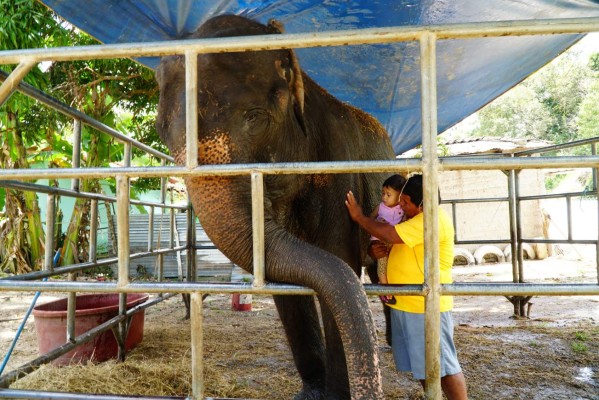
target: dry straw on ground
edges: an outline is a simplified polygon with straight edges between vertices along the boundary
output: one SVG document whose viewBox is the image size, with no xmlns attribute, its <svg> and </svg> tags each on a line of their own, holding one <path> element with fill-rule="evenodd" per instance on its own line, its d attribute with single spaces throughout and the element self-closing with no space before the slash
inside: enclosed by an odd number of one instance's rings
<svg viewBox="0 0 599 400">
<path fill-rule="evenodd" d="M 541 321 L 506 327 L 460 326 L 456 327 L 456 342 L 468 384 L 471 399 L 595 399 L 599 390 L 596 377 L 587 382 L 577 376 L 580 368 L 589 367 L 596 375 L 599 370 L 599 328 L 594 320 L 567 327 L 553 327 Z M 230 310 L 230 295 L 209 296 L 204 303 L 204 369 L 206 396 L 263 399 L 291 399 L 301 386 L 271 298 L 254 296 L 253 311 L 237 312 Z M 183 319 L 184 309 L 180 298 L 173 298 L 146 311 L 146 326 L 142 343 L 130 353 L 124 363 L 113 361 L 98 364 L 78 365 L 61 368 L 46 366 L 14 384 L 12 388 L 93 393 L 181 396 L 190 394 L 191 375 L 190 324 Z M 371 301 L 379 334 L 384 391 L 387 399 L 422 399 L 422 389 L 409 375 L 396 373 L 389 348 L 384 343 L 382 311 L 374 297 Z"/>
</svg>

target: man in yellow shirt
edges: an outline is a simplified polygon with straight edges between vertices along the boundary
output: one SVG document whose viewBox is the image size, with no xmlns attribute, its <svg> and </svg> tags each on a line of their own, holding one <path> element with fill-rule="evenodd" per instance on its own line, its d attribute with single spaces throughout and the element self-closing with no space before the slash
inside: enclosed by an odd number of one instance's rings
<svg viewBox="0 0 599 400">
<path fill-rule="evenodd" d="M 392 284 L 420 284 L 424 282 L 424 230 L 422 202 L 423 195 L 422 184 L 422 175 L 414 175 L 408 179 L 400 195 L 400 205 L 407 217 L 406 221 L 393 226 L 373 220 L 364 214 L 351 191 L 347 194 L 346 206 L 352 219 L 370 234 L 376 236 L 384 242 L 393 244 L 387 265 L 388 282 Z M 392 345 L 396 368 L 401 371 L 410 371 L 424 386 L 425 372 L 424 313 L 424 298 L 420 296 L 396 296 L 397 302 L 391 306 L 392 334 Z M 467 392 L 465 379 L 458 361 L 457 354 L 453 340 L 453 320 L 451 314 L 454 299 L 450 296 L 442 296 L 440 305 L 441 317 L 441 386 L 448 400 L 467 400 Z M 438 214 L 440 283 L 452 283 L 451 269 L 453 263 L 454 231 L 450 217 L 440 208 Z M 371 250 L 377 258 L 386 256 L 386 246 L 379 246 Z"/>
</svg>

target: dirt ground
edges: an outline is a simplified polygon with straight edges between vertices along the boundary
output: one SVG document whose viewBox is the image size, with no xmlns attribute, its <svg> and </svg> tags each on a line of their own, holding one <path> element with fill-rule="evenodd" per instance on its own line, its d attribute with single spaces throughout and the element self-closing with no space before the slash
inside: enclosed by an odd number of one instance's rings
<svg viewBox="0 0 599 400">
<path fill-rule="evenodd" d="M 527 320 L 512 320 L 513 307 L 504 297 L 459 296 L 455 300 L 456 343 L 471 399 L 599 399 L 599 296 L 557 297 L 535 297 L 532 301 L 531 318 Z M 232 311 L 230 295 L 210 295 L 204 302 L 204 354 L 205 396 L 212 397 L 291 399 L 300 385 L 272 299 L 268 296 L 254 296 L 251 312 Z M 146 310 L 144 341 L 130 353 L 124 363 L 110 361 L 95 365 L 78 365 L 61 368 L 46 366 L 13 384 L 13 388 L 77 392 L 177 396 L 190 394 L 190 322 L 183 320 L 184 308 L 181 298 L 177 296 Z M 543 261 L 526 261 L 525 276 L 527 282 L 546 282 L 597 283 L 596 263 L 553 257 Z M 377 299 L 372 296 L 371 304 L 379 334 L 379 344 L 384 391 L 387 399 L 423 399 L 423 391 L 409 374 L 396 372 L 389 347 L 385 344 L 383 311 Z M 28 293 L 0 292 L 0 354 L 5 354 L 33 295 Z M 454 267 L 455 282 L 484 282 L 511 281 L 511 264 L 488 264 L 483 266 Z M 37 356 L 36 332 L 31 317 L 4 372 L 8 372 Z M 42 295 L 40 303 L 60 296 Z"/>
</svg>

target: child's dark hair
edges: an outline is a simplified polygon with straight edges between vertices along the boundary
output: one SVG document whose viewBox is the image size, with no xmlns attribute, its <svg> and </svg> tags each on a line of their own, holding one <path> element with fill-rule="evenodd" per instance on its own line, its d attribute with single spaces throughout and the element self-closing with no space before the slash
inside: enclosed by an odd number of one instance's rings
<svg viewBox="0 0 599 400">
<path fill-rule="evenodd" d="M 393 189 L 397 191 L 397 192 L 401 192 L 402 189 L 406 182 L 406 180 L 402 175 L 396 174 L 387 178 L 384 182 L 382 186 L 383 187 L 388 187 Z"/>
</svg>

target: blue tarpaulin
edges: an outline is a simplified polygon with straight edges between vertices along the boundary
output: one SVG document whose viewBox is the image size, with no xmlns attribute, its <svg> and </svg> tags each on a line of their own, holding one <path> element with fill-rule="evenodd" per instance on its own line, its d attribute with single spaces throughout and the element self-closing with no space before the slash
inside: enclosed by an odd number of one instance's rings
<svg viewBox="0 0 599 400">
<path fill-rule="evenodd" d="M 66 20 L 104 43 L 144 42 L 173 39 L 194 31 L 207 19 L 213 16 L 228 13 L 246 16 L 265 23 L 273 17 L 283 23 L 287 33 L 301 33 L 383 27 L 493 21 L 586 17 L 599 17 L 599 1 L 595 0 L 432 0 L 255 0 L 87 0 L 83 2 L 71 0 L 42 0 L 45 4 Z M 391 44 L 297 49 L 301 66 L 313 79 L 338 98 L 372 114 L 384 125 L 398 154 L 419 144 L 421 140 L 419 45 L 415 41 Z M 440 133 L 460 121 L 515 85 L 580 39 L 582 35 L 530 36 L 440 40 L 437 45 L 438 85 L 438 128 Z M 143 63 L 152 68 L 157 65 L 158 59 L 142 59 Z"/>
</svg>

